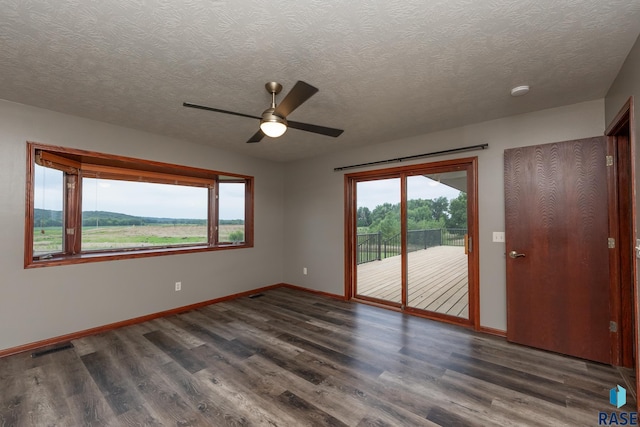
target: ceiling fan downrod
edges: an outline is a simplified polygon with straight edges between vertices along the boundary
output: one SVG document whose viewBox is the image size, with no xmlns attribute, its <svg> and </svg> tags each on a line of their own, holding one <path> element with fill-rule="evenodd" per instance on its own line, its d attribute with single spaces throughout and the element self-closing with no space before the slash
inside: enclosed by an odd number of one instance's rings
<svg viewBox="0 0 640 427">
<path fill-rule="evenodd" d="M 282 85 L 276 82 L 269 82 L 265 84 L 266 90 L 270 92 L 272 97 L 271 107 L 263 112 L 260 127 L 263 133 L 267 136 L 274 138 L 281 136 L 287 131 L 288 124 L 285 118 L 278 115 L 274 114 L 276 107 L 276 96 L 282 89 Z"/>
<path fill-rule="evenodd" d="M 276 82 L 269 82 L 265 84 L 266 91 L 267 90 L 272 96 L 271 108 L 275 109 L 276 107 L 276 95 L 280 93 L 282 89 L 282 85 Z"/>
</svg>

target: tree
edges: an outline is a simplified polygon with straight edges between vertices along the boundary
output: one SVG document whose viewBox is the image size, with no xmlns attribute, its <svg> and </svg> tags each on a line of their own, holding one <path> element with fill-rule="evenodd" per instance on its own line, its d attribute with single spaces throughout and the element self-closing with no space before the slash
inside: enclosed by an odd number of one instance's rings
<svg viewBox="0 0 640 427">
<path fill-rule="evenodd" d="M 455 199 L 451 200 L 449 208 L 449 218 L 445 222 L 447 228 L 467 228 L 467 193 L 461 192 L 459 196 Z"/>
<path fill-rule="evenodd" d="M 400 221 L 398 216 L 392 215 L 388 215 L 380 222 L 378 231 L 380 231 L 382 235 L 383 240 L 389 239 L 399 234 L 400 232 Z"/>
<path fill-rule="evenodd" d="M 433 219 L 438 220 L 443 219 L 441 218 L 446 218 L 449 207 L 449 202 L 447 198 L 442 196 L 436 199 L 432 200 L 431 207 L 433 214 Z"/>
<path fill-rule="evenodd" d="M 389 215 L 393 213 L 399 214 L 399 204 L 384 203 L 384 204 L 376 206 L 371 214 L 371 224 L 379 223 Z"/>
<path fill-rule="evenodd" d="M 408 222 L 415 224 L 421 224 L 425 223 L 433 218 L 432 208 L 431 210 L 432 201 L 423 199 L 411 199 L 407 201 L 407 216 Z"/>
<path fill-rule="evenodd" d="M 451 228 L 467 228 L 467 193 L 460 193 L 458 197 L 450 201 L 442 196 L 435 199 L 408 199 L 406 205 L 407 213 L 407 230 L 417 230 Z M 368 233 L 381 232 L 385 240 L 400 233 L 400 204 L 385 203 L 375 207 L 371 213 L 367 207 L 359 207 L 357 213 L 357 227 L 368 227 Z"/>
<path fill-rule="evenodd" d="M 372 222 L 371 213 L 370 209 L 366 206 L 362 206 L 358 208 L 357 213 L 357 226 L 360 227 L 366 227 L 370 226 Z"/>
<path fill-rule="evenodd" d="M 244 232 L 241 230 L 234 230 L 236 231 L 232 231 L 229 235 L 229 240 L 232 242 L 243 242 L 244 240 Z"/>
</svg>

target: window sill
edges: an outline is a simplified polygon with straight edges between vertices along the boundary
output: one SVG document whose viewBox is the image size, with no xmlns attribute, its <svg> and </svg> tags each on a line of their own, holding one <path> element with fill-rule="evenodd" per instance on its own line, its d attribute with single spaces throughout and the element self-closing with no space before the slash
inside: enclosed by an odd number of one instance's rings
<svg viewBox="0 0 640 427">
<path fill-rule="evenodd" d="M 73 255 L 54 255 L 48 258 L 40 259 L 26 260 L 25 265 L 25 269 L 32 268 L 79 264 L 97 262 L 150 257 L 215 251 L 246 248 L 250 248 L 254 245 L 247 243 L 226 243 L 216 246 L 198 246 L 144 249 L 124 250 L 104 252 L 90 252 Z"/>
</svg>

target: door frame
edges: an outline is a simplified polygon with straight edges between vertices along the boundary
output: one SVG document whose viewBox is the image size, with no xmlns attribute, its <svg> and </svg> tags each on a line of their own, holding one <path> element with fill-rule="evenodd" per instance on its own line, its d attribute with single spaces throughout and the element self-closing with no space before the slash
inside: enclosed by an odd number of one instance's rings
<svg viewBox="0 0 640 427">
<path fill-rule="evenodd" d="M 612 320 L 618 323 L 620 333 L 612 333 L 612 358 L 615 365 L 632 367 L 631 359 L 635 348 L 636 391 L 640 389 L 640 360 L 638 348 L 640 334 L 639 313 L 639 295 L 637 272 L 637 260 L 634 249 L 637 237 L 636 223 L 635 158 L 636 147 L 635 134 L 634 98 L 630 97 L 610 123 L 605 131 L 608 155 L 613 157 L 613 165 L 608 170 L 610 228 L 608 233 L 619 242 L 610 254 L 611 290 L 611 306 Z M 629 215 L 628 221 L 620 220 L 625 214 Z M 630 277 L 631 283 L 625 286 Z M 626 200 L 621 198 L 626 196 Z M 625 239 L 630 237 L 630 241 Z"/>
<path fill-rule="evenodd" d="M 478 157 L 473 157 L 464 158 L 417 164 L 345 174 L 344 178 L 345 212 L 344 222 L 345 284 L 344 294 L 346 299 L 381 307 L 439 321 L 471 327 L 476 330 L 480 330 L 479 291 L 479 265 L 478 176 Z M 406 307 L 406 289 L 407 267 L 405 258 L 402 264 L 402 277 L 403 289 L 402 298 L 403 304 L 387 304 L 371 299 L 356 297 L 357 270 L 356 263 L 357 206 L 356 193 L 356 183 L 361 180 L 396 177 L 400 175 L 427 168 L 435 173 L 446 171 L 456 167 L 467 168 L 467 187 L 468 191 L 467 208 L 467 224 L 469 237 L 472 243 L 472 249 L 469 253 L 468 274 L 469 315 L 467 319 Z M 401 179 L 401 220 L 403 247 L 406 239 L 406 184 Z"/>
</svg>

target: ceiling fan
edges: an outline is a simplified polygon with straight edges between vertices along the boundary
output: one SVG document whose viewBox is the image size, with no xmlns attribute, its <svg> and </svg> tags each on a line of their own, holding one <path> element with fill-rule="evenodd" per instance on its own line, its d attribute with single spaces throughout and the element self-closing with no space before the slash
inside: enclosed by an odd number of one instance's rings
<svg viewBox="0 0 640 427">
<path fill-rule="evenodd" d="M 282 91 L 282 85 L 276 82 L 269 82 L 265 84 L 266 90 L 271 94 L 272 98 L 271 106 L 263 112 L 261 117 L 235 112 L 200 105 L 184 102 L 182 106 L 187 107 L 228 114 L 260 120 L 260 128 L 246 143 L 252 143 L 259 142 L 265 135 L 274 138 L 278 137 L 285 133 L 288 127 L 296 129 L 328 136 L 336 137 L 342 134 L 344 130 L 287 120 L 287 116 L 316 93 L 318 89 L 302 81 L 298 81 L 290 91 L 280 103 L 276 105 L 276 95 Z"/>
</svg>

